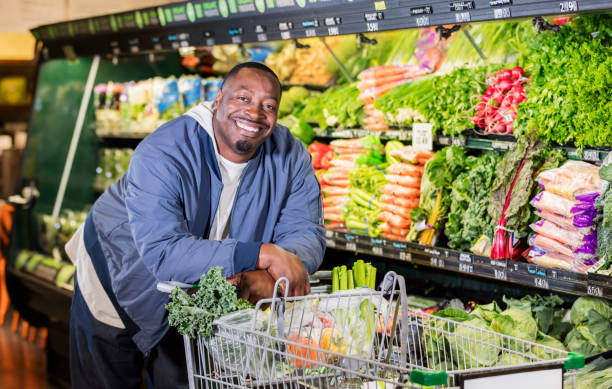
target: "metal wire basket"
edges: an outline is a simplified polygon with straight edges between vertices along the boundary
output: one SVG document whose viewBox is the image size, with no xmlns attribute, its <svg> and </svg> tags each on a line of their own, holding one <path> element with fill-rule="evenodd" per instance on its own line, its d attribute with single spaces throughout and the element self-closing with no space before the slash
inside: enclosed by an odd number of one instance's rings
<svg viewBox="0 0 612 389">
<path fill-rule="evenodd" d="M 539 389 L 562 387 L 563 374 L 571 376 L 572 369 L 584 367 L 584 358 L 576 354 L 483 329 L 476 321 L 459 322 L 407 309 L 404 278 L 390 271 L 385 277 L 379 291 L 363 288 L 326 295 L 312 295 L 300 297 L 277 296 L 259 302 L 255 309 L 236 312 L 213 322 L 213 333 L 210 337 L 184 338 L 190 388 L 358 388 L 371 389 L 440 387 L 449 388 L 502 388 L 507 376 L 512 375 L 515 383 L 525 379 Z M 263 312 L 259 307 L 269 303 L 271 308 Z"/>
</svg>

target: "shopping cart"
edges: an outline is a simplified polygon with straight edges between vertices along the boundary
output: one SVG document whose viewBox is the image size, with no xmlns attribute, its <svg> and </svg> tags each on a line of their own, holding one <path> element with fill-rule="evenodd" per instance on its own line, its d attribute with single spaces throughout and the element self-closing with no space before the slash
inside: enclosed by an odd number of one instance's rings
<svg viewBox="0 0 612 389">
<path fill-rule="evenodd" d="M 220 318 L 213 323 L 213 334 L 208 337 L 184 338 L 190 388 L 358 388 L 371 389 L 440 387 L 449 388 L 488 388 L 503 389 L 508 382 L 514 382 L 512 388 L 528 389 L 520 382 L 539 383 L 538 389 L 562 388 L 563 376 L 572 376 L 572 372 L 584 365 L 584 357 L 561 350 L 497 333 L 480 327 L 477 322 L 459 322 L 407 309 L 404 278 L 391 271 L 385 275 L 379 291 L 363 288 L 326 295 L 313 295 L 289 298 L 286 294 L 259 301 L 255 309 L 239 311 Z M 269 304 L 270 309 L 263 311 L 260 306 Z M 277 286 L 287 279 L 280 279 Z"/>
</svg>

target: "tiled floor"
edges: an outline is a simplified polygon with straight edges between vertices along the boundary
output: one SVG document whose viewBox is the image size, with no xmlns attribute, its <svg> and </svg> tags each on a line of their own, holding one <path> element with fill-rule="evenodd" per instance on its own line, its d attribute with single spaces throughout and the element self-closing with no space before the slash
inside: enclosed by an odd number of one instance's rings
<svg viewBox="0 0 612 389">
<path fill-rule="evenodd" d="M 12 310 L 8 311 L 4 325 L 0 329 L 0 388 L 5 389 L 56 389 L 56 387 L 47 382 L 47 358 L 45 352 L 40 346 L 40 336 L 37 336 L 35 343 L 22 339 L 21 334 L 21 328 L 15 333 L 11 332 Z"/>
</svg>

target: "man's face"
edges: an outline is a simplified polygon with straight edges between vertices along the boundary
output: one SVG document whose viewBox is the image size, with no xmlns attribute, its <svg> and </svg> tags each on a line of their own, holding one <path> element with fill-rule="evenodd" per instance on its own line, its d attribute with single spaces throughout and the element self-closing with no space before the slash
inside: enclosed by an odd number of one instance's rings
<svg viewBox="0 0 612 389">
<path fill-rule="evenodd" d="M 280 91 L 278 83 L 267 73 L 258 69 L 248 68 L 242 68 L 234 77 L 225 81 L 213 105 L 213 128 L 220 154 L 231 161 L 239 163 L 248 161 L 254 154 L 259 146 L 271 135 L 277 119 L 277 113 L 280 97 Z"/>
</svg>

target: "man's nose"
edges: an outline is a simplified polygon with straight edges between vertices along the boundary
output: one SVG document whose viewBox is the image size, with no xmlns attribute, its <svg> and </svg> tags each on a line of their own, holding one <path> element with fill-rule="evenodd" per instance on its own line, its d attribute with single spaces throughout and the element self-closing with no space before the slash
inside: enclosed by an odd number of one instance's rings
<svg viewBox="0 0 612 389">
<path fill-rule="evenodd" d="M 263 111 L 260 103 L 253 101 L 247 106 L 247 113 L 250 117 L 252 120 L 256 120 L 260 119 L 263 115 Z"/>
</svg>

